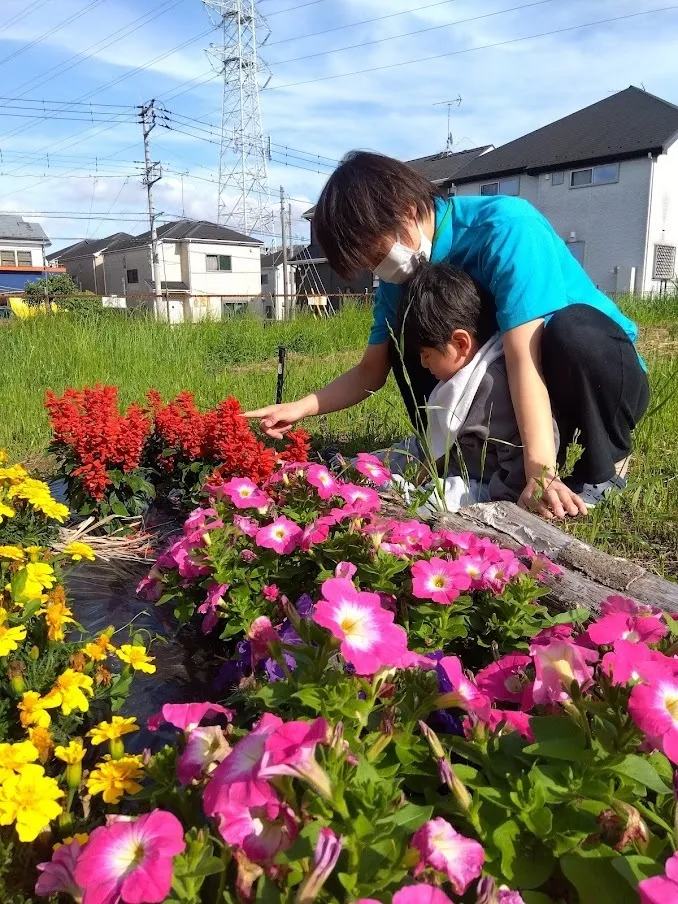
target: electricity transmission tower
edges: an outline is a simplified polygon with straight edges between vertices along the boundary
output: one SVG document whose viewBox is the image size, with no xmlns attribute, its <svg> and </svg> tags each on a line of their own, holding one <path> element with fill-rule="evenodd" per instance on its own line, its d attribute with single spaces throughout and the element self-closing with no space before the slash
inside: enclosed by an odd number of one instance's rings
<svg viewBox="0 0 678 904">
<path fill-rule="evenodd" d="M 218 222 L 244 233 L 261 235 L 267 244 L 271 244 L 274 234 L 274 215 L 270 200 L 268 177 L 268 142 L 264 139 L 259 93 L 268 70 L 259 56 L 259 48 L 271 34 L 266 22 L 257 10 L 257 0 L 203 0 L 209 16 L 221 32 L 220 44 L 210 44 L 207 53 L 214 70 L 223 77 L 223 99 L 219 169 Z"/>
</svg>

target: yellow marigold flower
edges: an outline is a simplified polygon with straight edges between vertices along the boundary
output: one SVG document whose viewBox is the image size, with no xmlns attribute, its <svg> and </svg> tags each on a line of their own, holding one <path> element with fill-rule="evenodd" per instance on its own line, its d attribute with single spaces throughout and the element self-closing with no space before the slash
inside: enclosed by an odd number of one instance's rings
<svg viewBox="0 0 678 904">
<path fill-rule="evenodd" d="M 0 524 L 3 518 L 12 518 L 15 514 L 15 510 L 0 499 Z"/>
<path fill-rule="evenodd" d="M 66 747 L 60 745 L 55 748 L 54 755 L 68 765 L 75 765 L 81 763 L 86 753 L 82 738 L 76 738 L 71 740 L 68 746 Z"/>
<path fill-rule="evenodd" d="M 17 546 L 9 545 L 0 546 L 0 558 L 16 561 L 23 561 L 24 557 L 24 550 Z"/>
<path fill-rule="evenodd" d="M 39 561 L 41 554 L 45 548 L 38 545 L 32 545 L 30 546 L 25 546 L 24 549 L 25 552 L 28 556 L 31 562 L 35 562 Z"/>
<path fill-rule="evenodd" d="M 95 641 L 87 644 L 82 648 L 82 652 L 93 661 L 97 662 L 105 660 L 109 653 L 115 652 L 115 648 L 110 642 L 109 637 L 106 633 L 102 633 Z"/>
<path fill-rule="evenodd" d="M 63 846 L 67 846 L 76 841 L 80 844 L 80 847 L 84 846 L 89 839 L 89 833 L 76 833 L 75 835 L 64 838 L 62 842 L 58 842 L 53 845 L 53 851 L 56 851 Z"/>
<path fill-rule="evenodd" d="M 142 787 L 137 780 L 143 777 L 142 759 L 140 755 L 133 756 L 126 755 L 117 760 L 113 760 L 107 755 L 91 772 L 86 782 L 88 791 L 92 794 L 102 793 L 104 802 L 116 805 L 124 794 L 136 794 Z"/>
<path fill-rule="evenodd" d="M 67 716 L 76 709 L 86 713 L 89 708 L 88 696 L 92 696 L 93 679 L 89 676 L 71 669 L 67 669 L 57 679 L 53 688 L 47 696 L 50 701 L 57 700 L 57 705 L 61 706 L 62 713 Z"/>
<path fill-rule="evenodd" d="M 44 764 L 48 761 L 52 752 L 54 745 L 52 735 L 46 727 L 36 726 L 28 728 L 28 734 L 30 742 L 35 746 L 38 751 L 39 757 L 39 761 Z"/>
<path fill-rule="evenodd" d="M 129 665 L 136 671 L 142 671 L 151 674 L 155 673 L 154 657 L 150 657 L 143 646 L 124 644 L 116 651 L 119 659 L 123 662 Z"/>
<path fill-rule="evenodd" d="M 39 584 L 42 589 L 51 589 L 56 584 L 56 577 L 52 566 L 44 562 L 29 562 L 25 567 L 30 579 Z"/>
<path fill-rule="evenodd" d="M 3 624 L 0 627 L 0 657 L 5 657 L 18 648 L 18 644 L 24 640 L 26 636 L 26 626 L 18 626 L 10 628 Z"/>
<path fill-rule="evenodd" d="M 20 713 L 20 720 L 23 727 L 37 726 L 41 728 L 47 728 L 51 722 L 51 718 L 47 709 L 59 706 L 59 701 L 54 697 L 47 696 L 41 697 L 39 693 L 34 691 L 28 691 L 23 694 L 22 700 L 18 705 L 18 709 Z"/>
<path fill-rule="evenodd" d="M 36 761 L 39 757 L 39 752 L 35 745 L 30 741 L 24 741 L 15 744 L 3 743 L 0 744 L 0 783 L 4 782 L 8 776 L 20 771 L 28 764 Z"/>
<path fill-rule="evenodd" d="M 44 562 L 29 562 L 17 572 L 12 582 L 15 602 L 24 604 L 43 597 L 43 590 L 52 588 L 57 580 L 51 565 Z"/>
<path fill-rule="evenodd" d="M 135 717 L 126 718 L 121 716 L 114 715 L 110 723 L 105 721 L 100 723 L 87 733 L 92 740 L 92 745 L 99 745 L 108 741 L 120 739 L 124 735 L 138 731 L 139 728 Z"/>
<path fill-rule="evenodd" d="M 70 556 L 74 562 L 80 561 L 84 559 L 91 561 L 95 561 L 95 556 L 91 546 L 85 543 L 77 541 L 74 541 L 67 544 L 64 548 L 63 553 Z"/>
<path fill-rule="evenodd" d="M 23 481 L 28 478 L 28 473 L 19 463 L 8 467 L 0 467 L 0 480 L 14 485 L 16 482 Z"/>
<path fill-rule="evenodd" d="M 4 465 L 8 460 L 9 458 L 8 454 L 4 448 L 0 448 L 0 465 Z"/>
<path fill-rule="evenodd" d="M 58 601 L 49 602 L 45 608 L 40 610 L 38 614 L 43 614 L 48 627 L 48 637 L 51 642 L 62 642 L 65 638 L 64 625 L 69 624 L 75 624 L 75 620 L 72 616 L 72 611 L 65 603 Z"/>
<path fill-rule="evenodd" d="M 19 775 L 10 775 L 0 786 L 0 825 L 9 825 L 15 822 L 18 836 L 21 842 L 31 842 L 55 819 L 62 813 L 62 806 L 57 802 L 65 795 L 55 780 L 45 776 L 43 767 L 36 764 L 29 764 L 24 767 Z"/>
</svg>

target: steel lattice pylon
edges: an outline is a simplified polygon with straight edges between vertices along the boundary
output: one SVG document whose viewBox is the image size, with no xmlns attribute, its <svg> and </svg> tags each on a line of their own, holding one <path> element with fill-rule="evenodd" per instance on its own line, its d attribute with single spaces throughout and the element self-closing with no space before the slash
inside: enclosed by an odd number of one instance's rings
<svg viewBox="0 0 678 904">
<path fill-rule="evenodd" d="M 265 20 L 258 12 L 256 0 L 203 0 L 210 18 L 221 31 L 222 39 L 219 45 L 211 44 L 207 51 L 214 70 L 223 76 L 223 99 L 219 175 L 218 222 L 247 234 L 255 234 L 272 239 L 274 234 L 274 215 L 270 200 L 268 177 L 268 145 L 263 133 L 259 93 L 266 67 L 259 57 L 258 48 L 271 34 Z"/>
</svg>

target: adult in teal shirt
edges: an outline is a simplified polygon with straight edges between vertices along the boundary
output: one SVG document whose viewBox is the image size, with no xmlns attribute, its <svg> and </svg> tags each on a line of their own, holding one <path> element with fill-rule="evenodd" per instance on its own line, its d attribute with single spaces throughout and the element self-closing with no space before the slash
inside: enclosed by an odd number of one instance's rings
<svg viewBox="0 0 678 904">
<path fill-rule="evenodd" d="M 382 387 L 392 367 L 411 417 L 416 406 L 422 406 L 436 382 L 408 347 L 406 324 L 404 338 L 406 379 L 393 335 L 403 285 L 424 258 L 462 268 L 493 295 L 503 339 L 511 393 L 523 443 L 526 485 L 519 504 L 534 508 L 546 517 L 575 515 L 597 501 L 608 487 L 623 485 L 625 465 L 631 450 L 631 433 L 648 406 L 649 388 L 643 364 L 635 350 L 637 327 L 594 285 L 545 218 L 525 200 L 500 196 L 442 198 L 433 184 L 402 162 L 367 152 L 353 152 L 346 157 L 324 188 L 314 214 L 315 231 L 331 266 L 347 279 L 366 269 L 380 276 L 368 346 L 360 363 L 325 387 L 301 400 L 249 413 L 261 418 L 262 428 L 273 437 L 280 436 L 301 418 L 350 407 Z M 585 451 L 567 485 L 556 477 L 558 461 L 553 439 L 552 412 L 557 419 L 563 441 L 560 455 L 576 434 Z"/>
</svg>

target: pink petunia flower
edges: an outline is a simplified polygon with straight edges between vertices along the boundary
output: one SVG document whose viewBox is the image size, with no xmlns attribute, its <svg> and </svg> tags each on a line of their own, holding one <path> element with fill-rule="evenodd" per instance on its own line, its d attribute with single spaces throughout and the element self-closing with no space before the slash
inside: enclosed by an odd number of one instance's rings
<svg viewBox="0 0 678 904">
<path fill-rule="evenodd" d="M 519 705 L 522 710 L 526 711 L 532 708 L 533 703 L 532 690 L 533 682 L 527 678 L 525 672 L 527 668 L 533 666 L 531 657 L 521 654 L 509 654 L 478 672 L 476 676 L 476 682 L 480 690 L 493 702 L 509 702 Z"/>
<path fill-rule="evenodd" d="M 463 709 L 478 716 L 484 722 L 489 721 L 491 704 L 487 696 L 481 692 L 477 686 L 464 675 L 462 664 L 458 657 L 444 657 L 437 663 L 437 670 L 440 689 L 442 697 L 437 700 L 440 708 L 454 707 Z"/>
<path fill-rule="evenodd" d="M 616 642 L 612 651 L 605 654 L 602 660 L 602 669 L 611 678 L 613 685 L 622 685 L 643 680 L 650 684 L 653 677 L 658 674 L 678 674 L 678 660 L 666 656 L 655 650 L 651 650 L 645 643 L 633 643 L 626 640 Z"/>
<path fill-rule="evenodd" d="M 339 494 L 339 483 L 332 473 L 325 466 L 317 464 L 312 464 L 308 469 L 306 473 L 306 480 L 315 488 L 320 499 L 327 500 Z"/>
<path fill-rule="evenodd" d="M 372 483 L 379 487 L 384 486 L 390 482 L 392 478 L 391 472 L 380 459 L 373 455 L 366 453 L 358 453 L 355 469 L 364 476 L 368 478 Z"/>
<path fill-rule="evenodd" d="M 270 524 L 258 530 L 256 536 L 256 542 L 260 547 L 271 549 L 282 555 L 286 555 L 294 551 L 298 546 L 302 538 L 303 532 L 299 526 L 285 516 L 281 516 Z"/>
<path fill-rule="evenodd" d="M 635 643 L 644 643 L 649 644 L 656 643 L 664 637 L 668 630 L 666 624 L 661 620 L 651 615 L 636 616 L 621 612 L 604 616 L 588 627 L 588 634 L 591 640 L 597 645 L 611 645 L 620 640 Z"/>
<path fill-rule="evenodd" d="M 659 748 L 673 763 L 678 763 L 678 678 L 669 672 L 662 673 L 658 669 L 656 674 L 651 678 L 649 684 L 638 684 L 632 689 L 628 706 L 629 712 L 634 722 L 647 737 L 651 744 Z"/>
<path fill-rule="evenodd" d="M 323 886 L 335 868 L 343 847 L 342 837 L 336 835 L 330 827 L 325 827 L 320 830 L 314 853 L 314 860 L 313 869 L 304 880 L 296 896 L 296 904 L 310 904 L 315 900 Z"/>
<path fill-rule="evenodd" d="M 158 568 L 154 566 L 150 571 L 148 575 L 141 580 L 137 586 L 136 593 L 145 599 L 152 602 L 156 602 L 162 597 L 163 589 L 162 574 Z"/>
<path fill-rule="evenodd" d="M 536 676 L 533 688 L 534 701 L 538 704 L 546 704 L 569 701 L 570 697 L 570 689 L 572 682 L 576 680 L 582 691 L 592 683 L 593 671 L 589 664 L 598 660 L 598 653 L 564 640 L 557 640 L 545 645 L 531 645 L 530 651 L 535 663 Z"/>
<path fill-rule="evenodd" d="M 265 599 L 270 602 L 275 602 L 280 595 L 280 588 L 274 584 L 269 585 L 264 585 L 262 589 L 262 594 Z"/>
<path fill-rule="evenodd" d="M 252 538 L 256 537 L 257 533 L 261 526 L 254 520 L 248 517 L 236 514 L 232 519 L 235 526 L 244 534 Z"/>
<path fill-rule="evenodd" d="M 196 727 L 189 735 L 186 746 L 177 763 L 177 776 L 181 784 L 185 786 L 202 775 L 206 775 L 217 764 L 223 761 L 231 749 L 220 726 Z"/>
<path fill-rule="evenodd" d="M 420 860 L 412 872 L 416 879 L 427 867 L 431 867 L 447 875 L 453 890 L 458 895 L 463 895 L 472 881 L 480 876 L 485 858 L 484 850 L 481 844 L 460 834 L 443 818 L 434 818 L 425 823 L 413 836 L 411 844 L 420 853 Z"/>
<path fill-rule="evenodd" d="M 570 624 L 561 624 L 543 629 L 540 633 L 533 637 L 531 641 L 532 646 L 539 645 L 546 646 L 555 640 L 574 640 L 573 635 L 573 626 Z"/>
<path fill-rule="evenodd" d="M 380 497 L 375 490 L 349 483 L 339 486 L 339 494 L 345 502 L 344 512 L 349 512 L 354 515 L 366 515 L 378 511 L 380 507 L 381 503 Z"/>
<path fill-rule="evenodd" d="M 233 710 L 226 708 L 219 704 L 206 702 L 202 703 L 180 704 L 165 704 L 160 712 L 148 719 L 147 726 L 150 731 L 157 731 L 162 724 L 167 723 L 185 732 L 190 732 L 199 726 L 204 719 L 211 718 L 220 715 L 224 716 L 230 722 L 235 714 Z"/>
<path fill-rule="evenodd" d="M 497 890 L 497 904 L 526 904 L 523 898 L 518 891 L 513 891 L 503 886 Z"/>
<path fill-rule="evenodd" d="M 269 863 L 282 851 L 290 847 L 298 834 L 298 827 L 294 811 L 285 803 L 280 800 L 270 786 L 264 785 L 253 794 L 241 784 L 230 785 L 220 801 L 218 810 L 214 814 L 218 821 L 220 834 L 229 845 L 241 848 L 245 855 L 255 863 Z"/>
<path fill-rule="evenodd" d="M 129 822 L 117 821 L 111 825 L 95 829 L 78 860 L 75 870 L 75 880 L 85 891 L 82 904 L 109 904 L 121 900 L 127 904 L 158 904 L 166 899 L 171 889 L 173 870 L 173 858 L 185 849 L 183 826 L 173 814 L 158 809 Z"/>
<path fill-rule="evenodd" d="M 531 547 L 527 545 L 517 550 L 516 554 L 518 557 L 528 559 L 530 566 L 530 574 L 535 577 L 539 577 L 545 574 L 550 574 L 555 576 L 559 576 L 563 574 L 563 569 L 550 560 L 547 556 L 542 553 L 538 553 Z"/>
<path fill-rule="evenodd" d="M 279 642 L 279 637 L 278 633 L 273 626 L 269 618 L 262 616 L 253 621 L 250 626 L 247 636 L 251 646 L 252 662 L 252 668 L 255 669 L 259 662 L 271 656 L 271 646 Z"/>
<path fill-rule="evenodd" d="M 652 616 L 661 618 L 663 614 L 661 610 L 648 604 L 640 604 L 629 598 L 619 595 L 612 595 L 601 603 L 601 615 L 606 616 L 613 615 L 621 613 L 636 617 L 645 617 Z"/>
<path fill-rule="evenodd" d="M 534 736 L 530 726 L 530 717 L 528 713 L 520 711 L 491 709 L 488 724 L 491 730 L 495 731 L 502 722 L 504 723 L 503 731 L 516 731 L 529 741 L 534 743 Z"/>
<path fill-rule="evenodd" d="M 674 853 L 665 864 L 665 875 L 653 877 L 640 881 L 638 885 L 638 889 L 641 904 L 676 904 L 678 900 L 678 853 Z"/>
<path fill-rule="evenodd" d="M 449 605 L 459 596 L 461 592 L 470 588 L 473 579 L 454 561 L 449 561 L 438 558 L 433 558 L 429 560 L 420 560 L 414 563 L 411 570 L 413 581 L 413 595 L 420 599 L 429 599 L 444 605 Z"/>
<path fill-rule="evenodd" d="M 201 628 L 203 633 L 209 633 L 217 626 L 219 619 L 219 611 L 224 607 L 225 603 L 223 597 L 229 588 L 229 584 L 221 584 L 211 583 L 207 589 L 205 601 L 198 608 L 198 613 L 205 615 Z"/>
<path fill-rule="evenodd" d="M 60 845 L 53 855 L 51 861 L 37 864 L 37 868 L 41 873 L 35 887 L 35 893 L 40 896 L 47 897 L 59 894 L 67 895 L 79 901 L 83 894 L 83 889 L 75 880 L 75 868 L 84 846 L 75 837 L 72 841 Z"/>
<path fill-rule="evenodd" d="M 236 508 L 241 509 L 255 508 L 256 509 L 263 509 L 268 507 L 270 503 L 270 499 L 254 482 L 247 478 L 233 478 L 223 484 L 220 489 L 222 494 L 227 497 Z"/>
<path fill-rule="evenodd" d="M 402 545 L 410 553 L 419 553 L 428 551 L 433 546 L 433 532 L 429 526 L 417 520 L 410 520 L 412 521 L 396 523 L 392 528 L 390 532 L 390 542 Z"/>
<path fill-rule="evenodd" d="M 521 573 L 525 573 L 527 570 L 514 553 L 509 550 L 500 550 L 500 556 L 497 560 L 488 565 L 483 574 L 483 584 L 485 588 L 490 590 L 496 594 L 502 594 L 507 584 L 517 575 Z"/>
<path fill-rule="evenodd" d="M 393 895 L 392 904 L 452 904 L 451 900 L 440 888 L 426 884 L 408 885 Z"/>
<path fill-rule="evenodd" d="M 305 527 L 300 543 L 302 550 L 307 551 L 313 546 L 324 542 L 327 538 L 329 534 L 330 528 L 336 524 L 335 518 L 330 515 L 326 515 L 319 518 Z"/>
<path fill-rule="evenodd" d="M 357 567 L 353 564 L 349 562 L 341 562 L 336 565 L 334 574 L 336 578 L 341 578 L 351 580 L 357 572 Z"/>
<path fill-rule="evenodd" d="M 381 606 L 378 594 L 358 591 L 349 579 L 333 578 L 324 582 L 322 586 L 323 597 L 316 606 L 312 619 L 319 625 L 326 628 L 341 641 L 340 648 L 343 658 L 353 666 L 359 675 L 371 675 L 384 666 L 395 666 L 407 651 L 407 635 L 403 628 L 394 624 L 394 615 Z"/>
</svg>

